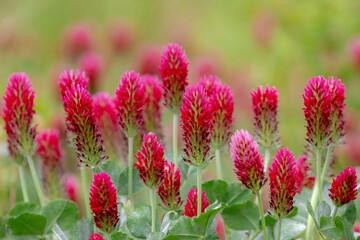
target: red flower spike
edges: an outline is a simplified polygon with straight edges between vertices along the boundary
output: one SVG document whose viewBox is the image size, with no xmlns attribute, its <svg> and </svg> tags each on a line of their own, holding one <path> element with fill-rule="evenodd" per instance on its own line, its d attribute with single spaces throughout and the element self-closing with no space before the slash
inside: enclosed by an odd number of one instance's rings
<svg viewBox="0 0 360 240">
<path fill-rule="evenodd" d="M 259 191 L 266 182 L 264 170 L 263 157 L 264 156 L 260 155 L 257 143 L 253 140 L 252 136 L 245 130 L 245 131 L 241 129 L 240 131 L 236 131 L 231 138 L 230 147 L 231 157 L 234 161 L 234 171 L 240 181 L 249 189 L 253 191 Z"/>
<path fill-rule="evenodd" d="M 71 89 L 71 87 L 73 84 L 82 86 L 85 88 L 87 88 L 88 81 L 89 81 L 87 77 L 86 76 L 85 72 L 84 72 L 80 70 L 76 70 L 76 72 L 73 70 L 65 70 L 63 74 L 60 75 L 60 79 L 58 83 L 58 84 L 60 88 L 61 96 L 63 97 L 65 96 L 65 92 L 67 89 Z"/>
<path fill-rule="evenodd" d="M 196 167 L 202 166 L 208 159 L 209 154 L 212 130 L 213 130 L 213 112 L 210 101 L 209 101 L 204 88 L 199 84 L 189 87 L 185 93 L 182 107 L 180 108 L 181 112 L 181 126 L 183 130 L 183 136 L 185 144 L 184 152 L 187 156 L 183 156 L 184 161 Z"/>
<path fill-rule="evenodd" d="M 161 86 L 161 83 L 157 75 L 144 75 L 140 78 L 145 90 L 144 95 L 144 120 L 145 124 L 146 132 L 155 132 L 158 137 L 162 140 L 163 133 L 162 135 L 161 118 L 161 103 L 163 90 Z"/>
<path fill-rule="evenodd" d="M 269 167 L 270 189 L 270 208 L 272 211 L 271 213 L 277 216 L 281 219 L 285 217 L 292 211 L 294 203 L 293 199 L 297 191 L 298 191 L 297 187 L 298 175 L 296 168 L 296 163 L 293 154 L 286 148 L 281 148 L 276 154 L 272 163 L 271 169 Z"/>
<path fill-rule="evenodd" d="M 64 42 L 65 46 L 65 53 L 70 57 L 75 58 L 84 52 L 90 50 L 93 46 L 93 36 L 92 36 L 90 27 L 87 24 L 83 23 L 75 23 L 77 24 L 73 24 L 66 29 Z"/>
<path fill-rule="evenodd" d="M 311 189 L 313 186 L 315 182 L 315 177 L 313 177 L 309 176 L 310 167 L 309 166 L 309 158 L 306 154 L 302 154 L 296 161 L 296 167 L 298 174 L 298 191 L 300 194 L 302 190 L 305 186 L 306 187 Z"/>
<path fill-rule="evenodd" d="M 332 186 L 329 190 L 330 192 L 329 196 L 332 200 L 335 206 L 340 207 L 348 203 L 353 200 L 356 200 L 357 192 L 357 178 L 355 169 L 351 167 L 346 167 L 343 172 L 340 173 L 336 178 L 336 179 L 333 178 Z"/>
<path fill-rule="evenodd" d="M 142 51 L 140 54 L 138 61 L 139 68 L 139 72 L 142 74 L 150 74 L 152 75 L 159 74 L 159 70 L 158 70 L 160 62 L 161 52 L 161 50 L 155 46 L 146 46 Z"/>
<path fill-rule="evenodd" d="M 209 97 L 215 93 L 217 88 L 221 86 L 221 82 L 219 78 L 216 76 L 212 75 L 208 74 L 210 75 L 205 75 L 201 77 L 199 82 L 204 88 L 206 92 L 208 97 Z"/>
<path fill-rule="evenodd" d="M 163 82 L 165 106 L 170 109 L 173 113 L 178 114 L 179 112 L 179 107 L 181 106 L 185 89 L 188 84 L 187 74 L 188 76 L 188 67 L 189 63 L 186 57 L 185 53 L 179 45 L 175 44 L 169 44 L 164 50 L 160 60 L 159 72 Z"/>
<path fill-rule="evenodd" d="M 95 92 L 97 88 L 98 82 L 102 72 L 103 68 L 103 60 L 97 53 L 93 52 L 87 52 L 82 55 L 78 61 L 78 65 L 80 69 L 81 69 L 85 72 L 88 77 L 89 81 L 89 88 L 91 92 Z"/>
<path fill-rule="evenodd" d="M 111 22 L 108 28 L 108 34 L 114 49 L 119 53 L 123 53 L 131 50 L 131 49 L 135 42 L 136 38 L 134 30 L 130 24 L 126 22 Z"/>
<path fill-rule="evenodd" d="M 331 128 L 331 134 L 329 140 L 329 144 L 332 143 L 338 143 L 344 135 L 344 124 L 345 126 L 344 117 L 344 109 L 346 105 L 344 102 L 345 100 L 345 88 L 344 84 L 342 84 L 340 79 L 338 79 L 335 77 L 329 77 L 328 80 L 329 87 L 331 98 L 331 110 L 330 114 Z"/>
<path fill-rule="evenodd" d="M 164 176 L 164 166 L 165 162 L 164 155 L 164 150 L 162 146 L 161 141 L 157 141 L 156 135 L 153 133 L 149 133 L 143 136 L 143 141 L 141 151 L 138 151 L 137 155 L 135 156 L 138 162 L 134 163 L 136 169 L 138 169 L 142 181 L 148 188 L 153 189 L 158 187 L 162 181 Z"/>
<path fill-rule="evenodd" d="M 175 172 L 175 167 L 174 163 L 170 163 L 170 166 L 165 160 L 164 169 L 164 175 L 163 180 L 158 189 L 158 193 L 161 199 L 163 204 L 162 207 L 168 211 L 172 211 L 171 210 L 175 211 L 180 207 L 182 203 L 180 193 L 180 188 L 181 184 L 180 180 L 181 178 L 179 166 Z"/>
<path fill-rule="evenodd" d="M 105 232 L 110 233 L 114 230 L 119 220 L 118 213 L 117 190 L 111 180 L 109 175 L 105 172 L 103 172 L 94 175 L 93 181 L 90 187 L 90 206 L 93 214 L 93 218 L 95 223 L 98 228 Z"/>
<path fill-rule="evenodd" d="M 89 240 L 105 240 L 102 236 L 101 234 L 97 233 L 93 233 L 92 235 L 91 233 Z"/>
<path fill-rule="evenodd" d="M 67 199 L 76 203 L 79 205 L 80 203 L 79 192 L 81 191 L 80 188 L 78 179 L 74 176 L 70 175 L 65 178 L 64 185 L 66 199 Z"/>
<path fill-rule="evenodd" d="M 320 149 L 325 147 L 327 143 L 327 140 L 331 132 L 330 127 L 331 98 L 331 96 L 329 93 L 329 87 L 328 83 L 324 77 L 317 76 L 319 77 L 312 77 L 309 81 L 304 90 L 303 98 L 305 107 L 303 109 L 305 118 L 307 122 L 306 128 L 307 130 L 307 141 L 312 145 Z"/>
<path fill-rule="evenodd" d="M 268 85 L 265 89 L 261 86 L 257 86 L 257 90 L 253 90 L 251 94 L 252 98 L 252 109 L 254 113 L 254 123 L 256 140 L 261 147 L 268 148 L 277 148 L 279 139 L 278 126 L 277 116 L 278 94 L 278 90 L 274 87 L 270 88 Z"/>
<path fill-rule="evenodd" d="M 143 128 L 144 120 L 143 121 L 144 97 L 144 89 L 142 83 L 141 85 L 139 74 L 132 71 L 130 72 L 126 72 L 122 77 L 119 86 L 116 90 L 115 95 L 115 103 L 118 113 L 119 123 L 121 127 L 125 133 L 128 137 L 134 137 L 139 130 Z"/>
<path fill-rule="evenodd" d="M 77 156 L 80 162 L 80 165 L 90 167 L 95 167 L 96 165 L 104 163 L 108 158 L 104 151 L 102 138 L 95 121 L 93 109 L 93 101 L 89 93 L 85 87 L 80 85 L 72 85 L 71 88 L 65 91 L 65 95 L 62 99 L 64 105 L 64 109 L 67 114 L 66 120 L 68 129 L 76 135 L 74 141 L 77 148 Z"/>
<path fill-rule="evenodd" d="M 197 188 L 190 190 L 187 197 L 187 201 L 185 205 L 184 206 L 185 211 L 182 214 L 182 216 L 186 216 L 191 218 L 197 216 Z M 201 198 L 202 198 L 201 207 L 201 212 L 202 214 L 209 205 L 208 199 L 207 199 L 205 191 L 203 191 Z"/>
<path fill-rule="evenodd" d="M 5 124 L 4 129 L 7 134 L 8 149 L 11 157 L 14 159 L 17 164 L 22 165 L 25 163 L 25 157 L 28 155 L 32 155 L 35 150 L 35 144 L 34 144 L 36 133 L 36 127 L 32 127 L 33 114 L 35 114 L 34 107 L 35 92 L 28 77 L 25 73 L 15 73 L 11 75 L 5 92 L 1 116 L 4 120 Z"/>
</svg>

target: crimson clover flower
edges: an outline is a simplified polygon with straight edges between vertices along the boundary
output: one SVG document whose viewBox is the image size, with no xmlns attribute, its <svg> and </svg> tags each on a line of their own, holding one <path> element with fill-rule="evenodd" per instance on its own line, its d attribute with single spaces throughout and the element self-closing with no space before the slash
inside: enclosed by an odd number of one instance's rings
<svg viewBox="0 0 360 240">
<path fill-rule="evenodd" d="M 69 57 L 75 58 L 84 52 L 90 50 L 93 46 L 93 41 L 94 41 L 92 33 L 91 35 L 91 30 L 89 26 L 85 23 L 76 23 L 71 25 L 66 29 L 64 38 L 65 52 Z"/>
<path fill-rule="evenodd" d="M 152 75 L 159 74 L 159 67 L 161 55 L 161 49 L 155 46 L 145 46 L 143 50 L 141 51 L 138 62 L 139 67 L 139 72 L 142 74 L 150 74 Z"/>
<path fill-rule="evenodd" d="M 197 188 L 195 189 L 191 189 L 188 194 L 186 203 L 184 206 L 185 211 L 181 214 L 184 216 L 191 217 L 189 218 L 196 217 L 197 215 L 197 191 L 198 193 Z M 209 205 L 208 199 L 207 199 L 205 191 L 204 190 L 201 196 L 202 201 L 201 202 L 201 212 L 202 214 Z"/>
<path fill-rule="evenodd" d="M 335 206 L 340 207 L 348 203 L 353 200 L 356 200 L 357 192 L 357 178 L 355 169 L 351 167 L 346 167 L 343 172 L 340 173 L 336 178 L 336 179 L 333 178 L 332 186 L 329 190 L 330 192 L 329 196 L 332 200 Z"/>
<path fill-rule="evenodd" d="M 97 53 L 93 52 L 87 52 L 82 55 L 78 61 L 78 65 L 80 69 L 81 69 L 85 72 L 88 77 L 89 81 L 89 88 L 92 93 L 97 89 L 98 82 L 102 72 L 103 68 L 103 60 Z"/>
<path fill-rule="evenodd" d="M 129 137 L 134 137 L 139 130 L 143 128 L 144 121 L 143 117 L 144 101 L 144 90 L 143 86 L 140 81 L 140 75 L 132 71 L 130 72 L 125 72 L 120 81 L 119 86 L 116 90 L 115 95 L 115 103 L 118 113 L 119 123 L 125 134 Z"/>
<path fill-rule="evenodd" d="M 231 157 L 234 161 L 234 171 L 240 181 L 249 189 L 253 191 L 259 191 L 265 183 L 266 181 L 264 170 L 263 157 L 259 152 L 258 145 L 253 139 L 251 135 L 245 130 L 241 129 L 240 131 L 237 130 L 231 138 L 230 147 Z"/>
<path fill-rule="evenodd" d="M 200 84 L 188 88 L 185 93 L 182 107 L 181 108 L 181 126 L 183 130 L 183 136 L 185 144 L 184 152 L 186 156 L 183 156 L 184 161 L 194 166 L 198 167 L 203 165 L 208 160 L 209 154 L 212 130 L 213 130 L 213 112 L 210 101 L 208 99 L 205 90 Z"/>
<path fill-rule="evenodd" d="M 102 172 L 94 175 L 93 181 L 90 187 L 90 207 L 92 211 L 94 221 L 97 227 L 105 232 L 110 233 L 114 230 L 119 220 L 118 213 L 118 206 L 116 189 L 108 174 L 106 172 Z"/>
<path fill-rule="evenodd" d="M 34 153 L 35 147 L 34 143 L 36 134 L 36 127 L 32 126 L 33 115 L 35 114 L 34 107 L 35 92 L 28 77 L 25 73 L 13 73 L 10 77 L 5 93 L 1 115 L 5 123 L 4 129 L 7 134 L 8 149 L 11 156 L 17 164 L 22 165 L 25 163 L 25 157 Z"/>
<path fill-rule="evenodd" d="M 65 91 L 68 89 L 71 89 L 72 84 L 76 85 L 80 85 L 87 89 L 87 85 L 89 81 L 84 71 L 79 70 L 73 71 L 75 70 L 65 70 L 64 73 L 61 74 L 59 78 L 60 78 L 58 84 L 60 88 L 60 92 L 62 97 L 66 96 L 65 95 Z"/>
<path fill-rule="evenodd" d="M 210 75 L 205 75 L 200 78 L 199 83 L 199 84 L 203 86 L 206 92 L 208 97 L 209 97 L 215 93 L 216 89 L 220 86 L 221 86 L 221 82 L 219 78 L 217 76 L 209 74 Z"/>
<path fill-rule="evenodd" d="M 155 132 L 158 137 L 162 139 L 161 114 L 161 103 L 163 91 L 160 80 L 159 80 L 158 76 L 154 75 L 150 75 L 146 74 L 141 76 L 141 81 L 145 89 L 143 99 L 144 97 L 144 117 L 145 127 L 147 132 Z"/>
<path fill-rule="evenodd" d="M 149 133 L 143 136 L 143 140 L 142 147 L 140 151 L 135 156 L 138 162 L 134 163 L 136 169 L 138 169 L 142 181 L 148 188 L 153 189 L 158 187 L 162 181 L 164 176 L 164 166 L 165 162 L 164 155 L 164 150 L 161 141 L 157 141 L 157 136 L 153 133 Z"/>
<path fill-rule="evenodd" d="M 170 109 L 173 113 L 178 114 L 179 112 L 179 107 L 181 106 L 185 89 L 188 84 L 187 74 L 188 76 L 188 67 L 189 63 L 186 57 L 185 53 L 179 45 L 175 44 L 169 44 L 164 50 L 160 59 L 159 72 L 163 82 L 165 106 Z"/>
<path fill-rule="evenodd" d="M 270 208 L 272 211 L 271 213 L 275 215 L 280 219 L 285 217 L 292 211 L 294 203 L 293 199 L 295 195 L 298 190 L 298 183 L 297 185 L 298 178 L 298 174 L 296 168 L 296 163 L 293 154 L 286 148 L 281 148 L 276 154 L 272 163 L 271 169 L 269 167 L 270 189 Z"/>
<path fill-rule="evenodd" d="M 262 148 L 277 148 L 279 139 L 278 126 L 277 116 L 278 94 L 278 90 L 274 87 L 270 88 L 268 85 L 265 89 L 261 86 L 258 86 L 256 90 L 253 90 L 251 94 L 252 98 L 252 109 L 254 113 L 254 123 L 256 140 Z"/>
<path fill-rule="evenodd" d="M 105 240 L 102 236 L 102 235 L 98 233 L 94 233 L 90 235 L 89 240 Z"/>
<path fill-rule="evenodd" d="M 181 179 L 180 170 L 178 166 L 175 172 L 175 164 L 170 162 L 170 166 L 165 160 L 164 169 L 164 175 L 163 180 L 158 189 L 158 193 L 161 199 L 163 204 L 162 207 L 167 210 L 169 211 L 174 210 L 174 211 L 178 209 L 181 205 L 182 203 L 180 193 L 180 188 L 181 184 L 180 179 Z"/>
<path fill-rule="evenodd" d="M 310 168 L 309 165 L 309 160 L 310 162 L 308 155 L 304 154 L 303 153 L 296 161 L 296 167 L 298 174 L 298 191 L 300 194 L 302 190 L 305 186 L 306 187 L 311 189 L 313 186 L 315 182 L 315 177 L 309 175 Z"/>
<path fill-rule="evenodd" d="M 102 163 L 108 159 L 108 157 L 105 153 L 103 146 L 103 140 L 96 124 L 93 109 L 93 101 L 85 86 L 79 85 L 75 85 L 73 84 L 70 89 L 66 90 L 62 100 L 64 104 L 64 109 L 67 114 L 66 118 L 68 130 L 74 133 L 76 137 L 74 140 L 77 150 L 77 156 L 80 162 L 80 165 L 90 167 L 94 167 Z"/>
</svg>

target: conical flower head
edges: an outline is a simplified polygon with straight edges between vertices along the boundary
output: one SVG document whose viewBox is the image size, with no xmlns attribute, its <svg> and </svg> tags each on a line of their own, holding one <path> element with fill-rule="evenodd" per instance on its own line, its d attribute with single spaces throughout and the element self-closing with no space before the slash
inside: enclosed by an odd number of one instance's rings
<svg viewBox="0 0 360 240">
<path fill-rule="evenodd" d="M 86 76 L 85 72 L 84 72 L 80 70 L 65 70 L 63 74 L 60 75 L 58 84 L 60 88 L 60 92 L 62 97 L 64 97 L 67 89 L 71 89 L 71 87 L 74 83 L 74 85 L 79 85 L 87 89 L 88 79 Z"/>
<path fill-rule="evenodd" d="M 116 90 L 115 95 L 115 103 L 118 113 L 119 124 L 125 133 L 128 137 L 134 137 L 141 128 L 143 128 L 144 121 L 143 117 L 144 101 L 144 90 L 143 86 L 140 81 L 140 75 L 132 71 L 130 72 L 126 72 L 122 77 L 119 86 Z"/>
<path fill-rule="evenodd" d="M 312 77 L 308 82 L 304 90 L 303 98 L 305 107 L 303 109 L 305 118 L 307 122 L 306 128 L 307 130 L 307 140 L 310 144 L 319 149 L 323 148 L 326 146 L 328 138 L 330 134 L 330 123 L 331 101 L 331 96 L 329 93 L 329 84 L 323 76 L 316 77 Z"/>
<path fill-rule="evenodd" d="M 163 82 L 165 106 L 171 110 L 175 114 L 179 113 L 179 107 L 181 106 L 185 89 L 188 84 L 187 74 L 188 76 L 188 67 L 189 63 L 186 57 L 185 53 L 179 45 L 175 44 L 169 44 L 164 50 L 160 60 L 159 72 Z"/>
<path fill-rule="evenodd" d="M 181 214 L 184 216 L 190 217 L 190 218 L 198 216 L 197 215 L 197 206 L 198 202 L 197 201 L 197 193 L 198 191 L 196 187 L 195 189 L 191 189 L 188 194 L 186 203 L 184 206 L 185 211 Z M 202 199 L 201 204 L 201 212 L 202 214 L 209 205 L 208 199 L 207 199 L 205 191 L 203 191 L 201 198 Z"/>
<path fill-rule="evenodd" d="M 337 143 L 343 139 L 341 139 L 344 135 L 344 124 L 345 126 L 344 117 L 344 109 L 346 105 L 344 102 L 345 100 L 345 88 L 344 84 L 342 84 L 341 80 L 336 78 L 337 77 L 329 77 L 328 80 L 329 88 L 331 99 L 331 110 L 330 114 L 331 128 L 330 127 L 331 133 L 329 139 L 329 144 L 333 143 Z"/>
<path fill-rule="evenodd" d="M 91 93 L 95 92 L 98 86 L 98 84 L 103 68 L 103 60 L 97 53 L 93 52 L 87 52 L 82 55 L 78 61 L 78 64 L 79 68 L 86 72 L 87 77 L 88 75 L 89 83 L 89 87 Z"/>
<path fill-rule="evenodd" d="M 269 168 L 270 188 L 270 208 L 272 211 L 271 213 L 281 219 L 285 217 L 292 211 L 294 203 L 293 199 L 295 195 L 298 190 L 297 188 L 298 174 L 296 168 L 296 163 L 293 154 L 286 148 L 281 148 L 276 154 L 273 161 L 270 170 Z"/>
<path fill-rule="evenodd" d="M 94 233 L 90 235 L 89 240 L 105 240 L 102 236 L 102 235 L 98 233 Z"/>
<path fill-rule="evenodd" d="M 95 223 L 98 228 L 105 232 L 110 233 L 114 230 L 119 220 L 118 213 L 117 191 L 109 176 L 106 172 L 102 172 L 94 175 L 93 181 L 90 187 L 90 206 L 93 214 L 93 218 Z"/>
<path fill-rule="evenodd" d="M 164 155 L 164 150 L 162 146 L 161 141 L 157 141 L 157 136 L 153 133 L 149 133 L 144 136 L 141 151 L 139 151 L 135 157 L 139 161 L 135 163 L 134 162 L 135 168 L 139 170 L 140 177 L 142 181 L 148 188 L 153 189 L 158 187 L 162 181 L 164 176 L 164 166 L 165 162 Z"/>
<path fill-rule="evenodd" d="M 94 167 L 105 162 L 108 157 L 105 153 L 103 146 L 103 140 L 96 124 L 93 109 L 93 101 L 85 86 L 78 85 L 72 84 L 71 89 L 67 89 L 62 100 L 64 104 L 64 109 L 67 114 L 66 120 L 68 129 L 76 135 L 74 140 L 77 150 L 77 155 L 81 166 Z"/>
<path fill-rule="evenodd" d="M 217 76 L 209 74 L 210 75 L 205 75 L 200 78 L 199 83 L 199 84 L 203 86 L 206 92 L 208 97 L 209 97 L 215 93 L 217 88 L 220 86 L 221 86 L 221 82 L 219 78 Z"/>
<path fill-rule="evenodd" d="M 203 87 L 198 84 L 188 88 L 185 93 L 182 107 L 181 108 L 181 126 L 183 130 L 183 136 L 185 144 L 184 152 L 187 156 L 183 156 L 184 161 L 194 166 L 201 166 L 208 160 L 211 140 L 211 135 L 213 128 L 213 113 L 210 102 Z"/>
<path fill-rule="evenodd" d="M 25 73 L 15 73 L 10 76 L 8 84 L 5 92 L 1 116 L 4 120 L 5 124 L 4 128 L 7 134 L 8 149 L 11 156 L 17 164 L 22 165 L 25 163 L 25 157 L 28 155 L 32 155 L 35 150 L 35 146 L 34 144 L 36 133 L 36 128 L 32 126 L 32 122 L 34 113 L 34 104 L 35 92 L 28 77 Z"/>
<path fill-rule="evenodd" d="M 296 167 L 298 174 L 298 191 L 300 194 L 302 190 L 305 186 L 306 187 L 311 189 L 313 186 L 315 182 L 315 177 L 313 176 L 309 176 L 310 167 L 309 166 L 309 158 L 306 154 L 302 154 L 296 161 Z"/>
<path fill-rule="evenodd" d="M 161 114 L 161 103 L 163 91 L 160 80 L 159 80 L 158 76 L 154 75 L 146 75 L 141 75 L 141 81 L 143 85 L 145 90 L 144 95 L 144 117 L 145 127 L 147 132 L 155 132 L 158 137 L 162 139 Z"/>
<path fill-rule="evenodd" d="M 180 207 L 183 201 L 181 201 L 180 191 L 181 181 L 180 183 L 181 178 L 179 166 L 175 172 L 175 167 L 174 163 L 170 163 L 170 166 L 166 161 L 164 165 L 164 176 L 163 180 L 158 189 L 158 193 L 161 199 L 163 204 L 162 206 L 165 210 L 170 211 L 172 210 L 175 211 Z"/>
<path fill-rule="evenodd" d="M 356 200 L 357 192 L 357 178 L 355 169 L 351 167 L 346 167 L 343 172 L 340 173 L 336 178 L 337 179 L 333 179 L 332 186 L 329 190 L 330 192 L 329 196 L 332 200 L 335 206 L 340 207 L 348 203 L 353 200 Z"/>
<path fill-rule="evenodd" d="M 234 161 L 234 171 L 240 181 L 249 189 L 256 191 L 260 190 L 265 183 L 266 182 L 264 170 L 263 157 L 264 156 L 260 155 L 257 143 L 253 140 L 252 136 L 245 130 L 241 129 L 240 131 L 237 130 L 231 138 L 230 147 L 231 156 Z"/>
<path fill-rule="evenodd" d="M 252 109 L 254 113 L 254 125 L 255 129 L 256 139 L 260 146 L 266 148 L 277 148 L 279 139 L 278 126 L 277 116 L 278 94 L 278 90 L 274 87 L 270 88 L 268 85 L 265 89 L 261 86 L 258 86 L 256 90 L 251 93 L 252 99 Z"/>
</svg>

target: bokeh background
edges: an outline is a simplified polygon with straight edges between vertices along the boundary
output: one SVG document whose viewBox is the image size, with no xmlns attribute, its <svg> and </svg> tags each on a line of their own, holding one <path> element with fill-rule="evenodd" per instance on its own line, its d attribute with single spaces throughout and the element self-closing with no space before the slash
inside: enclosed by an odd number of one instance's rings
<svg viewBox="0 0 360 240">
<path fill-rule="evenodd" d="M 355 0 L 283 1 L 226 1 L 204 0 L 200 1 L 180 0 L 175 1 L 145 0 L 130 1 L 110 0 L 99 1 L 47 0 L 28 1 L 20 0 L 0 0 L 0 98 L 4 94 L 9 75 L 14 72 L 27 72 L 37 93 L 35 121 L 39 129 L 54 128 L 62 124 L 64 114 L 57 84 L 59 74 L 67 68 L 79 67 L 81 57 L 88 51 L 96 55 L 101 64 L 97 77 L 99 82 L 95 91 L 106 91 L 113 95 L 123 73 L 129 69 L 142 73 L 156 71 L 162 49 L 169 43 L 178 43 L 183 47 L 189 60 L 189 81 L 194 84 L 204 74 L 212 73 L 219 76 L 233 90 L 235 99 L 234 129 L 246 128 L 253 133 L 250 91 L 258 85 L 276 86 L 279 90 L 279 128 L 282 145 L 291 149 L 296 157 L 304 152 L 305 140 L 305 123 L 301 109 L 303 105 L 302 94 L 307 80 L 314 75 L 335 76 L 340 77 L 346 86 L 346 144 L 336 149 L 337 161 L 334 167 L 336 174 L 347 165 L 358 166 L 360 162 L 360 20 L 360 1 Z M 17 179 L 17 171 L 7 156 L 6 135 L 1 128 L 0 133 L 0 215 L 4 215 L 20 194 Z M 170 112 L 163 108 L 163 122 L 166 146 L 171 148 L 171 135 L 172 121 Z M 228 151 L 226 148 L 222 154 L 226 181 L 236 181 Z M 67 172 L 76 173 L 76 158 L 69 152 L 64 159 Z M 214 163 L 211 163 L 204 177 L 204 181 L 215 177 Z M 74 38 L 86 43 L 84 47 L 70 41 Z"/>
</svg>

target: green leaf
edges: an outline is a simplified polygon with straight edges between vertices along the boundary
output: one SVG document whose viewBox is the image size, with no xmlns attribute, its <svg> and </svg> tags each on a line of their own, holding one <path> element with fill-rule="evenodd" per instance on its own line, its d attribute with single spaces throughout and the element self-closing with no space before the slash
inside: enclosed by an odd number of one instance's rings
<svg viewBox="0 0 360 240">
<path fill-rule="evenodd" d="M 88 240 L 91 234 L 94 233 L 94 223 L 92 219 L 86 218 L 84 218 L 80 220 L 70 229 L 69 234 L 69 240 Z"/>
<path fill-rule="evenodd" d="M 146 205 L 145 206 L 141 206 L 136 208 L 132 213 L 128 215 L 127 224 L 127 226 L 131 233 L 136 237 L 145 238 L 151 231 L 152 220 L 151 213 L 151 207 Z M 156 221 L 156 226 L 155 230 L 159 228 L 159 223 L 160 222 Z M 156 219 L 159 219 L 158 215 L 156 213 Z"/>
<path fill-rule="evenodd" d="M 241 240 L 248 239 L 247 235 L 248 231 L 238 231 L 233 229 L 229 229 L 229 234 L 227 234 L 227 239 L 230 240 Z M 264 238 L 265 237 L 261 238 L 264 239 Z"/>
<path fill-rule="evenodd" d="M 306 225 L 302 223 L 295 221 L 291 219 L 286 218 L 282 220 L 281 225 L 281 240 L 289 240 L 293 239 L 298 236 L 306 229 Z M 277 222 L 274 228 L 274 235 L 277 236 L 277 231 L 278 223 L 280 222 Z"/>
<path fill-rule="evenodd" d="M 111 240 L 133 240 L 133 238 L 130 238 L 127 234 L 120 232 L 118 232 L 112 235 L 111 236 Z"/>
<path fill-rule="evenodd" d="M 296 216 L 292 217 L 292 219 L 298 222 L 300 222 L 304 224 L 307 224 L 308 214 L 307 207 L 307 203 L 308 199 L 311 199 L 312 193 L 309 189 L 305 188 L 304 188 L 301 193 L 302 194 L 296 194 L 294 198 L 295 204 L 298 209 Z"/>
<path fill-rule="evenodd" d="M 122 196 L 128 195 L 128 174 L 129 168 L 127 167 L 126 166 L 120 174 L 119 179 L 117 186 L 117 194 L 120 195 L 124 195 Z M 137 193 L 138 192 L 143 188 L 143 184 L 139 176 L 139 172 L 137 169 L 133 169 L 133 177 L 132 186 L 133 194 Z"/>
<path fill-rule="evenodd" d="M 1 215 L 0 218 L 0 238 L 4 238 L 6 234 L 5 233 L 5 220 Z"/>
<path fill-rule="evenodd" d="M 308 212 L 311 216 L 312 217 L 314 222 L 315 222 L 316 228 L 319 229 L 320 227 L 318 222 L 315 216 L 314 211 L 311 205 L 310 201 L 307 201 L 307 206 Z"/>
<path fill-rule="evenodd" d="M 355 201 L 351 201 L 350 203 L 340 208 L 339 207 L 338 214 L 336 215 L 346 218 L 350 223 L 354 224 L 356 220 L 357 215 L 356 217 L 357 212 L 356 210 L 356 206 L 354 202 Z"/>
<path fill-rule="evenodd" d="M 147 237 L 146 240 L 162 240 L 166 235 L 164 233 L 160 232 L 152 232 L 154 233 L 150 233 Z"/>
<path fill-rule="evenodd" d="M 335 220 L 335 225 L 342 231 L 344 240 L 355 240 L 354 235 L 354 225 L 347 220 L 346 218 L 341 217 L 337 216 Z"/>
<path fill-rule="evenodd" d="M 339 240 L 342 238 L 342 234 L 341 229 L 337 228 L 335 224 L 330 218 L 325 216 L 321 216 L 320 219 L 320 224 L 319 231 L 325 236 L 331 239 Z"/>
<path fill-rule="evenodd" d="M 237 230 L 257 230 L 259 227 L 259 218 L 260 216 L 259 211 L 257 206 L 254 202 L 250 201 L 246 202 L 247 203 L 233 205 L 227 208 L 222 211 L 222 215 L 225 223 L 227 227 Z"/>
<path fill-rule="evenodd" d="M 244 203 L 253 199 L 253 195 L 251 191 L 246 188 L 242 189 L 242 183 L 232 183 L 228 184 L 227 182 L 217 179 L 216 179 L 202 183 L 202 188 L 206 193 L 206 195 L 210 203 L 214 203 L 215 201 L 222 202 L 229 205 L 229 206 L 235 204 Z"/>
<path fill-rule="evenodd" d="M 196 167 L 186 164 L 182 159 L 178 158 L 179 159 L 178 163 L 179 163 L 180 172 L 181 176 L 181 182 L 182 184 L 189 179 L 191 175 L 197 171 Z M 169 159 L 173 159 L 172 155 L 171 153 L 171 158 L 166 158 Z"/>
<path fill-rule="evenodd" d="M 66 230 L 71 228 L 77 221 L 79 217 L 79 213 L 77 205 L 74 202 L 66 200 L 56 200 L 50 202 L 44 206 L 42 210 L 42 214 L 47 217 L 47 222 L 45 230 L 45 233 L 48 233 L 53 227 L 56 222 L 62 230 Z"/>
<path fill-rule="evenodd" d="M 162 233 L 167 234 L 169 230 L 170 229 L 174 226 L 179 219 L 181 215 L 174 211 L 168 211 L 164 216 L 161 223 L 161 229 L 160 229 Z"/>
<path fill-rule="evenodd" d="M 271 227 L 275 226 L 275 225 L 277 221 L 272 215 L 268 214 L 267 214 L 264 216 L 265 220 L 265 225 Z"/>
<path fill-rule="evenodd" d="M 114 184 L 118 183 L 120 178 L 121 168 L 113 161 L 107 161 L 105 164 L 101 165 L 99 165 L 94 169 L 95 173 L 99 173 L 104 171 L 110 176 L 111 180 Z"/>
<path fill-rule="evenodd" d="M 12 234 L 17 236 L 32 235 L 43 235 L 46 223 L 47 220 L 45 216 L 31 213 L 24 213 L 16 217 L 12 217 L 8 219 L 7 224 L 7 228 L 10 229 Z"/>
<path fill-rule="evenodd" d="M 321 201 L 318 205 L 316 210 L 316 214 L 315 216 L 318 222 L 320 221 L 320 217 L 323 215 L 327 217 L 330 217 L 331 213 L 331 208 L 329 204 L 324 201 Z"/>
<path fill-rule="evenodd" d="M 11 210 L 10 209 L 9 216 L 15 217 L 27 212 L 28 213 L 32 213 L 36 214 L 40 213 L 41 209 L 40 208 L 37 204 L 32 203 L 28 203 L 20 202 L 21 203 L 17 203 Z"/>
</svg>

